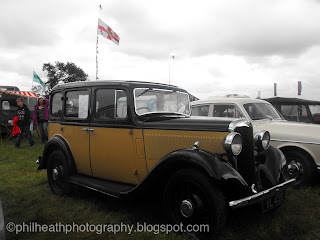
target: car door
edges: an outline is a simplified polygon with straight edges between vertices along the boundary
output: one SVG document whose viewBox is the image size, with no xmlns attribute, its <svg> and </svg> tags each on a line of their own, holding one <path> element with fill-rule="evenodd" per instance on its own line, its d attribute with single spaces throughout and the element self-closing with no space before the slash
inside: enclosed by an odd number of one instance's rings
<svg viewBox="0 0 320 240">
<path fill-rule="evenodd" d="M 133 145 L 133 140 L 132 127 L 129 120 L 127 106 L 127 94 L 125 90 L 113 88 L 98 88 L 93 91 L 94 96 L 93 111 L 93 116 L 91 124 L 90 141 L 90 148 L 91 166 L 94 177 L 120 182 L 136 184 L 139 182 L 135 168 L 135 155 Z"/>
<path fill-rule="evenodd" d="M 90 163 L 89 146 L 89 135 L 90 137 L 89 126 L 90 93 L 88 89 L 77 89 L 75 90 L 69 90 L 65 92 L 64 111 L 64 115 L 63 119 L 61 123 L 60 130 L 61 135 L 66 139 L 73 155 L 74 160 L 77 168 L 78 173 L 88 175 L 92 175 Z M 50 128 L 55 127 L 51 123 Z"/>
</svg>

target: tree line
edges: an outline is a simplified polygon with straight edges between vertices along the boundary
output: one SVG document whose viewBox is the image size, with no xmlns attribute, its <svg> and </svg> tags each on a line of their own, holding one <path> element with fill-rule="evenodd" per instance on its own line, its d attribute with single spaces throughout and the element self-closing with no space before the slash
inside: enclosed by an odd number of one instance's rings
<svg viewBox="0 0 320 240">
<path fill-rule="evenodd" d="M 42 69 L 44 71 L 47 78 L 47 82 L 45 82 L 46 88 L 43 88 L 41 85 L 37 84 L 38 85 L 32 87 L 32 91 L 36 93 L 39 97 L 40 94 L 46 98 L 48 98 L 50 92 L 53 87 L 59 84 L 67 83 L 71 82 L 84 81 L 88 80 L 88 74 L 87 74 L 79 67 L 75 64 L 71 62 L 64 63 L 62 62 L 56 61 L 54 64 L 50 63 L 44 63 Z"/>
</svg>

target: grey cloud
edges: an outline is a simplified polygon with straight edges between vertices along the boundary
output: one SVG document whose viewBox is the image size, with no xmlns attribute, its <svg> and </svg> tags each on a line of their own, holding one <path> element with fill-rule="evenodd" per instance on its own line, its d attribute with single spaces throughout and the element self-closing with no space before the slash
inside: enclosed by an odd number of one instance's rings
<svg viewBox="0 0 320 240">
<path fill-rule="evenodd" d="M 228 54 L 254 56 L 269 56 L 277 54 L 287 56 L 300 54 L 313 46 L 320 45 L 320 29 L 317 23 L 320 22 L 320 6 L 312 1 L 306 1 L 302 5 L 301 9 L 294 9 L 298 6 L 296 1 L 291 2 L 277 1 L 272 1 L 269 3 L 258 1 L 254 2 L 250 1 L 242 1 L 246 4 L 234 4 L 233 9 L 230 5 L 218 6 L 209 3 L 206 10 L 204 7 L 195 7 L 194 11 L 199 15 L 204 15 L 201 19 L 192 19 L 192 14 L 185 14 L 184 17 L 188 17 L 186 26 L 179 26 L 168 29 L 165 24 L 160 20 L 157 21 L 152 18 L 152 12 L 146 10 L 144 5 L 129 2 L 129 6 L 123 7 L 119 1 L 111 6 L 110 14 L 112 18 L 118 19 L 118 23 L 122 30 L 122 42 L 126 39 L 130 42 L 130 47 L 124 49 L 124 51 L 143 56 L 161 58 L 164 51 L 168 50 L 165 46 L 176 46 L 180 49 L 187 49 L 187 55 L 200 56 L 214 54 Z M 163 15 L 164 19 L 171 20 L 174 26 L 175 19 L 170 15 L 168 17 L 164 11 Z M 177 8 L 177 12 L 182 10 Z"/>
<path fill-rule="evenodd" d="M 70 19 L 81 16 L 81 10 L 83 11 L 84 7 L 76 1 L 66 1 L 62 2 L 34 0 L 22 1 L 15 1 L 3 0 L 0 4 L 0 43 L 2 47 L 14 49 L 17 48 L 23 48 L 27 46 L 50 46 L 54 45 L 61 40 L 61 38 L 58 33 L 59 26 Z"/>
<path fill-rule="evenodd" d="M 45 25 L 34 24 L 34 22 L 30 19 L 21 20 L 21 22 L 17 21 L 17 27 L 11 28 L 13 27 L 8 25 L 4 26 L 1 26 L 0 31 L 1 31 L 0 42 L 1 46 L 9 48 L 22 48 L 28 46 L 42 46 L 53 45 L 60 40 L 60 38 L 54 29 L 46 27 Z M 0 21 L 8 21 L 2 18 Z"/>
</svg>

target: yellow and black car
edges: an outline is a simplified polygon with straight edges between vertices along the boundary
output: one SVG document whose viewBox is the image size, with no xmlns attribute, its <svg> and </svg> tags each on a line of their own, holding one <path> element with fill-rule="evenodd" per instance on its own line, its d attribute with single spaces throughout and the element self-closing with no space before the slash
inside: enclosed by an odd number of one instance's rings
<svg viewBox="0 0 320 240">
<path fill-rule="evenodd" d="M 282 175 L 282 168 L 285 163 L 285 158 L 279 150 L 269 144 L 270 136 L 267 131 L 262 131 L 253 136 L 252 126 L 244 120 L 190 117 L 189 94 L 183 89 L 170 85 L 145 82 L 123 81 L 96 81 L 71 83 L 55 86 L 50 95 L 50 104 L 49 139 L 39 160 L 39 169 L 47 169 L 48 181 L 53 193 L 61 196 L 70 194 L 75 183 L 82 186 L 119 198 L 136 193 L 149 193 L 155 189 L 162 194 L 165 213 L 175 222 L 186 226 L 190 224 L 209 224 L 211 236 L 217 235 L 225 223 L 227 210 L 259 203 L 265 211 L 283 204 L 285 191 L 295 180 L 285 181 Z"/>
</svg>

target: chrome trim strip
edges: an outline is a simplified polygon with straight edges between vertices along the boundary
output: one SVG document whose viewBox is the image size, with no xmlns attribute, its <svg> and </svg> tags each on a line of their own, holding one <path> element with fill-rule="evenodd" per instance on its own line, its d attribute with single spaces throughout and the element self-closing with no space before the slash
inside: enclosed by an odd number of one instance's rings
<svg viewBox="0 0 320 240">
<path fill-rule="evenodd" d="M 229 203 L 229 207 L 233 209 L 251 205 L 262 201 L 263 200 L 273 196 L 274 195 L 281 190 L 282 191 L 286 190 L 289 187 L 294 184 L 295 180 L 296 179 L 292 179 L 277 185 L 271 188 L 265 190 L 253 195 L 238 200 L 230 201 Z"/>
<path fill-rule="evenodd" d="M 320 143 L 312 142 L 299 141 L 289 140 L 275 139 L 271 139 L 271 141 L 287 142 L 298 143 L 309 144 L 320 145 Z"/>
</svg>

